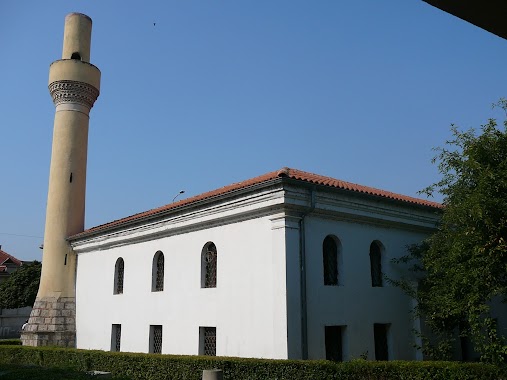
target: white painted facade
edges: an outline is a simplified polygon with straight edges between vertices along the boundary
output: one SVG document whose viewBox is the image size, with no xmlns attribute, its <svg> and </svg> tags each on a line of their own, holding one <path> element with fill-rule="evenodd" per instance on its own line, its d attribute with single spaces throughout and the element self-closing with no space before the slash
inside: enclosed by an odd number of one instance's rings
<svg viewBox="0 0 507 380">
<path fill-rule="evenodd" d="M 387 276 L 397 278 L 399 269 L 390 263 L 390 259 L 406 254 L 406 245 L 421 241 L 434 227 L 438 217 L 435 209 L 306 183 L 288 182 L 281 179 L 197 202 L 133 223 L 124 223 L 105 231 L 71 238 L 71 244 L 77 255 L 76 306 L 76 348 L 110 350 L 112 343 L 112 325 L 121 323 L 121 351 L 150 352 L 150 325 L 161 325 L 163 330 L 162 354 L 199 354 L 199 327 L 216 327 L 216 352 L 218 356 L 321 359 L 326 357 L 324 327 L 336 325 L 343 326 L 343 360 L 352 359 L 364 354 L 374 360 L 373 323 L 389 324 L 389 359 L 418 359 L 412 329 L 419 326 L 410 316 L 411 300 L 399 290 L 384 283 L 384 287 L 371 287 L 369 248 L 373 240 L 382 244 L 382 270 Z M 324 286 L 322 244 L 328 234 L 339 240 L 341 247 L 338 257 L 339 286 Z M 217 288 L 201 288 L 201 251 L 209 241 L 217 247 Z M 165 259 L 164 291 L 152 292 L 153 257 L 157 251 L 162 251 Z M 122 294 L 113 294 L 115 265 L 120 256 L 124 261 L 124 286 Z"/>
</svg>

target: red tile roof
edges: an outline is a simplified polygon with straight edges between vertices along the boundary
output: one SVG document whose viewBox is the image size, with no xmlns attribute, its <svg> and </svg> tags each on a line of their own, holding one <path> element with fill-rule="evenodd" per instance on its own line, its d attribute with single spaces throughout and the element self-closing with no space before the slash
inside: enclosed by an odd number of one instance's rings
<svg viewBox="0 0 507 380">
<path fill-rule="evenodd" d="M 143 212 L 88 229 L 81 233 L 72 236 L 71 240 L 80 236 L 112 228 L 125 223 L 141 220 L 146 217 L 150 217 L 166 211 L 229 193 L 280 178 L 288 178 L 304 182 L 371 195 L 421 206 L 437 208 L 443 208 L 440 203 L 403 195 L 370 187 L 360 185 L 328 177 L 285 167 L 279 170 L 267 173 L 263 175 L 230 185 L 198 195 Z"/>
<path fill-rule="evenodd" d="M 2 265 L 10 259 L 13 263 L 19 266 L 22 265 L 22 262 L 14 257 L 12 256 L 0 249 L 0 265 Z"/>
</svg>

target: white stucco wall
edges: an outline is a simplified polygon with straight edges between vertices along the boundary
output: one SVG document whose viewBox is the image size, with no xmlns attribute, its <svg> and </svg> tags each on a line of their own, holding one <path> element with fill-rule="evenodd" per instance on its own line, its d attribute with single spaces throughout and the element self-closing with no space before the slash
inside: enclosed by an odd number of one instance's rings
<svg viewBox="0 0 507 380">
<path fill-rule="evenodd" d="M 407 274 L 406 269 L 391 263 L 391 259 L 407 254 L 406 248 L 410 244 L 421 242 L 435 226 L 438 216 L 435 210 L 415 207 L 411 205 L 329 191 L 324 189 L 287 187 L 286 204 L 302 211 L 291 213 L 298 217 L 293 219 L 300 221 L 303 215 L 306 282 L 306 350 L 302 324 L 305 318 L 304 305 L 301 296 L 300 262 L 300 231 L 302 223 L 292 223 L 287 230 L 286 255 L 293 262 L 287 263 L 288 321 L 289 337 L 288 348 L 289 358 L 303 358 L 306 352 L 309 359 L 326 359 L 325 326 L 343 326 L 342 347 L 344 361 L 365 355 L 370 359 L 375 359 L 374 323 L 389 324 L 388 342 L 389 359 L 421 359 L 421 354 L 412 346 L 417 342 L 412 330 L 419 327 L 419 322 L 411 317 L 410 312 L 414 306 L 414 302 L 399 289 L 391 286 L 384 279 L 382 287 L 372 287 L 369 252 L 371 243 L 377 240 L 383 247 L 382 272 L 392 279 Z M 325 286 L 322 244 L 327 235 L 332 235 L 340 241 L 341 249 L 338 258 L 339 286 Z"/>
<path fill-rule="evenodd" d="M 122 324 L 121 351 L 149 352 L 149 325 L 163 325 L 162 353 L 198 355 L 199 349 L 199 326 L 216 327 L 217 337 L 216 353 L 220 356 L 287 358 L 286 330 L 284 237 L 283 228 L 277 228 L 270 215 L 253 215 L 248 219 L 217 225 L 212 224 L 224 216 L 225 211 L 208 217 L 209 222 L 203 226 L 164 237 L 157 237 L 144 241 L 135 242 L 143 232 L 127 234 L 132 243 L 121 245 L 121 237 L 115 237 L 117 246 L 106 248 L 108 239 L 97 242 L 97 246 L 80 252 L 77 246 L 78 262 L 76 292 L 77 348 L 111 350 L 111 324 Z M 211 241 L 216 245 L 218 254 L 217 288 L 201 288 L 201 252 L 205 244 Z M 161 249 L 165 257 L 165 277 L 164 290 L 160 292 L 151 292 L 152 261 L 154 254 Z M 113 295 L 114 268 L 118 257 L 123 257 L 125 265 L 123 294 Z M 204 217 L 196 216 L 195 223 Z M 158 227 L 170 231 L 172 227 Z"/>
<path fill-rule="evenodd" d="M 307 238 L 306 243 L 308 322 L 308 351 L 310 359 L 326 358 L 324 326 L 340 325 L 345 327 L 344 331 L 343 352 L 345 360 L 357 358 L 366 353 L 369 359 L 375 359 L 375 350 L 373 328 L 375 323 L 390 324 L 389 333 L 389 359 L 412 360 L 416 359 L 416 351 L 413 347 L 416 339 L 411 331 L 415 324 L 408 311 L 413 307 L 412 302 L 400 289 L 391 286 L 384 279 L 382 287 L 372 287 L 369 256 L 370 244 L 374 241 L 380 241 L 384 248 L 382 260 L 382 272 L 390 278 L 398 278 L 396 266 L 390 262 L 390 259 L 406 255 L 406 245 L 422 241 L 426 234 L 380 225 L 336 220 L 311 216 L 306 219 Z M 339 286 L 324 286 L 322 244 L 326 235 L 334 235 L 341 243 L 339 274 Z"/>
</svg>

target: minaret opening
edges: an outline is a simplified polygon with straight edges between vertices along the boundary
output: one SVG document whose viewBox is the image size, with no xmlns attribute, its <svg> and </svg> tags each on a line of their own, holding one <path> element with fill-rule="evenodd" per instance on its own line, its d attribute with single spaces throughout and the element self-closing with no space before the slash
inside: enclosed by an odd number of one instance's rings
<svg viewBox="0 0 507 380">
<path fill-rule="evenodd" d="M 73 52 L 71 56 L 71 59 L 80 60 L 81 60 L 81 56 L 79 52 Z"/>
</svg>

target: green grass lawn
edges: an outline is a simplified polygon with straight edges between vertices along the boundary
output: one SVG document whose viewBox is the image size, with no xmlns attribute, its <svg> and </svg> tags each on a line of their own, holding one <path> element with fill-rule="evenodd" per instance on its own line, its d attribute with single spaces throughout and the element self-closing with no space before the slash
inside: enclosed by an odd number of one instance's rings
<svg viewBox="0 0 507 380">
<path fill-rule="evenodd" d="M 75 380 L 92 380 L 97 378 L 85 373 L 67 369 L 44 368 L 36 366 L 4 365 L 0 364 L 0 380 Z M 126 378 L 122 378 L 123 380 L 127 380 Z"/>
</svg>

